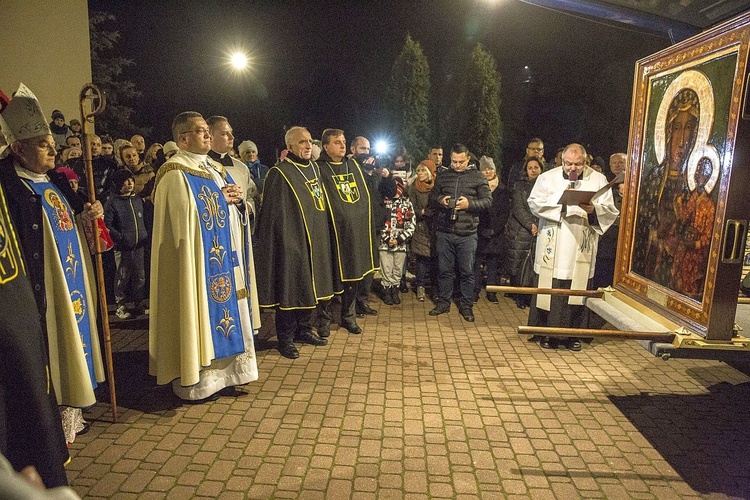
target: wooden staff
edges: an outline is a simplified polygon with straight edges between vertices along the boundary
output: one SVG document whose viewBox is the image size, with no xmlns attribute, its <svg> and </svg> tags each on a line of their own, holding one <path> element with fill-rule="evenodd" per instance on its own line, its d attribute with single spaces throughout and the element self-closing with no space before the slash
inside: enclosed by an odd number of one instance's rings
<svg viewBox="0 0 750 500">
<path fill-rule="evenodd" d="M 101 114 L 106 107 L 105 96 L 92 82 L 84 86 L 80 94 L 79 103 L 83 129 L 83 139 L 84 145 L 83 152 L 85 168 L 87 177 L 89 202 L 93 204 L 96 200 L 96 188 L 93 170 L 93 164 L 90 139 L 94 131 L 94 116 Z M 103 332 L 108 381 L 112 408 L 113 422 L 117 423 L 118 418 L 116 396 L 111 337 L 109 325 L 107 301 L 105 286 L 100 234 L 97 222 L 94 222 L 96 275 L 98 296 Z M 98 98 L 99 104 L 91 111 L 87 113 L 83 106 L 87 100 L 91 100 L 93 105 L 93 100 Z"/>
<path fill-rule="evenodd" d="M 596 329 L 570 328 L 549 327 L 535 326 L 526 326 L 522 325 L 518 327 L 518 334 L 541 335 L 551 337 L 589 337 L 634 340 L 646 340 L 667 343 L 672 343 L 674 339 L 675 334 L 671 332 L 647 332 L 631 331 Z"/>
<path fill-rule="evenodd" d="M 508 286 L 492 286 L 488 285 L 485 291 L 492 293 L 532 294 L 534 295 L 538 294 L 553 295 L 578 296 L 600 298 L 604 295 L 604 291 L 600 290 L 578 290 L 564 289 L 542 288 Z"/>
<path fill-rule="evenodd" d="M 750 297 L 739 297 L 738 300 L 738 304 L 750 304 Z"/>
</svg>

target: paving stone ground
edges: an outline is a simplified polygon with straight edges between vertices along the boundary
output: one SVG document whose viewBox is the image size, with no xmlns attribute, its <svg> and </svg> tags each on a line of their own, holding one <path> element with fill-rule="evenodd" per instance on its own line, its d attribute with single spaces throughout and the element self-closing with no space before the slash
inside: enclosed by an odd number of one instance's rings
<svg viewBox="0 0 750 500">
<path fill-rule="evenodd" d="M 147 319 L 113 323 L 119 421 L 113 425 L 108 403 L 99 403 L 86 413 L 92 429 L 71 445 L 70 484 L 83 498 L 156 499 L 220 498 L 383 499 L 607 498 L 611 499 L 750 498 L 750 366 L 709 360 L 656 359 L 633 341 L 594 341 L 579 352 L 543 350 L 514 331 L 528 315 L 507 298 L 491 305 L 483 296 L 475 307 L 476 323 L 464 322 L 454 306 L 450 313 L 435 317 L 426 315 L 433 304 L 416 302 L 412 294 L 403 294 L 400 307 L 376 303 L 380 314 L 359 320 L 365 333 L 352 336 L 342 329 L 333 331 L 327 347 L 301 346 L 301 357 L 293 361 L 278 356 L 272 330 L 273 314 L 265 314 L 258 354 L 259 380 L 242 388 L 244 394 L 201 405 L 184 405 L 147 374 Z"/>
</svg>

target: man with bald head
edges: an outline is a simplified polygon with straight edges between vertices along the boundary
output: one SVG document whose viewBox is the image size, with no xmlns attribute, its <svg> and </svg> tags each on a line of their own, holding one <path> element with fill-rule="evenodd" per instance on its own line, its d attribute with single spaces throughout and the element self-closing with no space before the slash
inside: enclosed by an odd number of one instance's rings
<svg viewBox="0 0 750 500">
<path fill-rule="evenodd" d="M 342 291 L 342 287 L 334 272 L 329 225 L 328 203 L 318 167 L 311 159 L 313 142 L 309 130 L 295 125 L 287 131 L 284 140 L 289 153 L 282 161 L 268 171 L 264 185 L 264 202 L 256 227 L 259 253 L 264 256 L 264 262 L 257 270 L 259 298 L 261 307 L 276 307 L 276 330 L 279 353 L 290 360 L 300 357 L 294 341 L 319 346 L 326 345 L 328 341 L 312 331 L 312 310 L 320 303 L 331 299 L 334 294 Z"/>
<path fill-rule="evenodd" d="M 358 136 L 352 140 L 350 147 L 350 154 L 360 165 L 365 174 L 364 178 L 370 195 L 373 227 L 376 239 L 385 222 L 385 210 L 384 201 L 378 187 L 383 178 L 389 175 L 388 169 L 375 170 L 375 162 L 370 150 L 370 142 L 366 137 Z M 376 315 L 377 311 L 369 305 L 369 295 L 372 288 L 374 273 L 369 273 L 356 284 L 356 316 L 361 317 L 368 315 Z M 375 266 L 379 265 L 377 252 L 375 252 Z"/>
<path fill-rule="evenodd" d="M 615 153 L 610 156 L 609 164 L 610 170 L 612 174 L 612 178 L 614 178 L 622 172 L 625 172 L 627 164 L 627 155 L 624 153 Z"/>
</svg>

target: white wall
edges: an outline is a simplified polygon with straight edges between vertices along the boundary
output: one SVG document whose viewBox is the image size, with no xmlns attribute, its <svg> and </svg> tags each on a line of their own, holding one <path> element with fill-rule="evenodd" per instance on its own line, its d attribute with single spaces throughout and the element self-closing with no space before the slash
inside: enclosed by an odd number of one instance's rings
<svg viewBox="0 0 750 500">
<path fill-rule="evenodd" d="M 88 7 L 86 0 L 0 0 L 0 90 L 10 97 L 22 81 L 39 98 L 42 109 L 50 122 L 52 110 L 58 109 L 64 113 L 67 123 L 73 118 L 80 118 L 78 98 L 84 84 L 91 82 L 91 70 Z"/>
</svg>

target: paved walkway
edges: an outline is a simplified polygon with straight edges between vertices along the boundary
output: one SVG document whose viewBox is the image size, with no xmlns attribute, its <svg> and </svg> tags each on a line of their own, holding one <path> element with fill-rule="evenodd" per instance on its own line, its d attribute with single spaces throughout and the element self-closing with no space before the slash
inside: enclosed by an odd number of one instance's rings
<svg viewBox="0 0 750 500">
<path fill-rule="evenodd" d="M 260 380 L 243 388 L 246 394 L 196 406 L 184 405 L 147 375 L 147 322 L 143 319 L 115 323 L 113 331 L 120 422 L 112 425 L 107 404 L 99 404 L 87 413 L 93 428 L 71 446 L 70 482 L 81 497 L 130 499 L 247 498 L 357 499 L 488 498 L 750 498 L 750 369 L 707 360 L 656 360 L 635 342 L 595 341 L 580 352 L 542 350 L 514 332 L 527 315 L 507 299 L 493 305 L 482 298 L 475 308 L 476 323 L 465 323 L 455 310 L 434 319 L 426 314 L 431 306 L 405 294 L 402 306 L 376 305 L 381 314 L 361 321 L 364 335 L 350 335 L 344 329 L 333 331 L 327 347 L 301 346 L 301 357 L 293 362 L 279 356 L 272 341 L 263 341 L 258 354 Z M 263 315 L 266 326 L 260 337 L 271 337 L 272 315 Z"/>
</svg>

